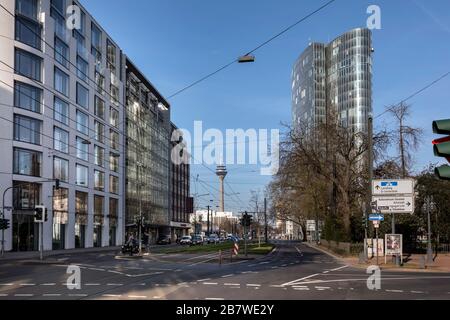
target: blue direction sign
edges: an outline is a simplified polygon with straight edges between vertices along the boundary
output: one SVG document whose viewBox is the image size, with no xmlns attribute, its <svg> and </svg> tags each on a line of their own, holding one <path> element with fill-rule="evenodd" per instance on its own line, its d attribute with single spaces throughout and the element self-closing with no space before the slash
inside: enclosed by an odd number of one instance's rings
<svg viewBox="0 0 450 320">
<path fill-rule="evenodd" d="M 370 214 L 369 217 L 369 221 L 384 221 L 384 215 L 382 214 Z"/>
</svg>

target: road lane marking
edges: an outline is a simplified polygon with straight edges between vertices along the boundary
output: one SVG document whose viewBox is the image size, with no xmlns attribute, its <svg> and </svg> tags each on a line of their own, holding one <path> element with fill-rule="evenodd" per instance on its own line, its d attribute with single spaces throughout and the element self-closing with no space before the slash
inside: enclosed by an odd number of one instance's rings
<svg viewBox="0 0 450 320">
<path fill-rule="evenodd" d="M 86 297 L 89 295 L 85 294 L 70 294 L 67 296 L 72 297 Z"/>
<path fill-rule="evenodd" d="M 278 266 L 274 266 L 272 267 L 270 268 L 272 269 L 278 269 Z"/>
<path fill-rule="evenodd" d="M 385 290 L 386 292 L 397 293 L 402 293 L 405 291 L 401 290 Z"/>
<path fill-rule="evenodd" d="M 14 296 L 19 297 L 32 297 L 35 295 L 33 294 L 14 294 Z"/>
<path fill-rule="evenodd" d="M 426 292 L 420 291 L 410 291 L 411 293 L 418 294 L 423 294 Z"/>
<path fill-rule="evenodd" d="M 9 295 L 7 294 L 0 294 L 0 297 L 7 297 Z"/>
<path fill-rule="evenodd" d="M 37 284 L 29 283 L 23 283 L 19 284 L 19 286 L 34 286 Z"/>
<path fill-rule="evenodd" d="M 223 298 L 205 298 L 205 300 L 214 300 L 221 301 L 226 299 Z"/>
<path fill-rule="evenodd" d="M 55 283 L 43 283 L 45 284 L 41 284 L 41 286 L 54 286 L 57 284 Z"/>
<path fill-rule="evenodd" d="M 147 296 L 130 295 L 128 295 L 128 298 L 135 299 L 147 299 Z"/>
<path fill-rule="evenodd" d="M 332 272 L 341 270 L 350 266 L 346 265 L 344 266 L 342 266 L 334 269 L 328 270 Z"/>
<path fill-rule="evenodd" d="M 160 299 L 160 296 L 154 296 L 151 298 L 156 299 Z"/>
<path fill-rule="evenodd" d="M 330 272 L 331 271 L 324 271 L 323 274 L 326 274 Z"/>
<path fill-rule="evenodd" d="M 321 290 L 327 290 L 332 288 L 328 287 L 315 286 L 316 289 Z"/>
<path fill-rule="evenodd" d="M 271 262 L 264 261 L 262 262 L 258 263 L 260 264 L 268 264 Z"/>
<path fill-rule="evenodd" d="M 259 287 L 262 285 L 258 284 L 248 284 L 245 286 L 250 287 Z"/>
<path fill-rule="evenodd" d="M 204 285 L 218 285 L 218 283 L 207 282 L 203 282 Z"/>
<path fill-rule="evenodd" d="M 311 290 L 307 287 L 303 288 L 294 287 L 296 288 L 292 288 L 295 290 L 300 291 L 309 291 Z"/>
<path fill-rule="evenodd" d="M 0 286 L 12 286 L 15 284 L 11 283 L 3 283 L 5 284 L 0 284 Z"/>
<path fill-rule="evenodd" d="M 46 297 L 58 297 L 62 295 L 63 294 L 44 294 L 41 296 Z"/>
<path fill-rule="evenodd" d="M 123 286 L 123 284 L 108 283 L 107 286 Z"/>
<path fill-rule="evenodd" d="M 100 284 L 98 283 L 89 283 L 85 284 L 85 286 L 100 286 Z"/>
<path fill-rule="evenodd" d="M 206 281 L 211 280 L 211 278 L 208 278 L 204 279 L 198 280 L 198 282 L 202 282 Z"/>
<path fill-rule="evenodd" d="M 283 286 L 281 285 L 270 285 L 270 287 L 275 288 L 283 288 Z"/>
<path fill-rule="evenodd" d="M 105 269 L 95 268 L 89 268 L 89 270 L 96 271 L 101 271 L 102 272 L 107 271 Z"/>
<path fill-rule="evenodd" d="M 234 276 L 234 274 L 230 274 L 226 275 L 220 277 L 222 278 L 225 278 Z"/>
<path fill-rule="evenodd" d="M 313 274 L 299 279 L 295 280 L 282 284 L 282 286 L 287 286 L 298 283 L 299 282 L 316 276 L 320 274 L 317 273 L 315 274 Z"/>
<path fill-rule="evenodd" d="M 224 286 L 240 286 L 240 284 L 232 283 L 225 283 Z"/>
</svg>

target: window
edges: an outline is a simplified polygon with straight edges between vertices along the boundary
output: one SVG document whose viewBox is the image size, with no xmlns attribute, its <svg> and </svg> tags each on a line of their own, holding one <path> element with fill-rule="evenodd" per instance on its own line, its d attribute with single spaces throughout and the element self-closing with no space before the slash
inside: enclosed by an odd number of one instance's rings
<svg viewBox="0 0 450 320">
<path fill-rule="evenodd" d="M 88 193 L 77 191 L 76 192 L 76 206 L 75 210 L 77 214 L 88 214 Z"/>
<path fill-rule="evenodd" d="M 116 70 L 116 48 L 108 38 L 107 40 L 107 68 L 110 69 L 112 74 L 115 74 Z"/>
<path fill-rule="evenodd" d="M 39 22 L 26 18 L 16 15 L 15 22 L 15 40 L 19 41 L 32 47 L 36 49 L 40 50 L 42 49 L 41 44 L 41 33 L 42 28 Z"/>
<path fill-rule="evenodd" d="M 89 75 L 88 67 L 88 63 L 83 59 L 79 56 L 77 56 L 77 76 L 82 80 L 86 82 L 88 81 L 88 73 Z"/>
<path fill-rule="evenodd" d="M 60 38 L 65 39 L 66 33 L 66 26 L 65 15 L 66 11 L 65 2 L 64 0 L 52 0 L 51 3 L 51 9 L 50 13 L 51 17 L 53 17 L 55 24 L 55 34 L 60 37 Z"/>
<path fill-rule="evenodd" d="M 53 174 L 54 179 L 58 179 L 64 182 L 68 182 L 69 178 L 69 161 L 67 160 L 56 157 L 54 157 L 54 164 L 53 168 L 54 176 Z"/>
<path fill-rule="evenodd" d="M 118 88 L 111 84 L 110 87 L 111 103 L 118 105 L 119 103 L 119 90 Z"/>
<path fill-rule="evenodd" d="M 104 191 L 104 173 L 96 170 L 94 172 L 94 189 L 100 191 Z"/>
<path fill-rule="evenodd" d="M 88 187 L 88 167 L 78 164 L 76 164 L 76 185 L 84 187 Z"/>
<path fill-rule="evenodd" d="M 109 163 L 110 165 L 110 170 L 115 172 L 118 173 L 119 169 L 119 156 L 113 153 L 110 153 Z"/>
<path fill-rule="evenodd" d="M 95 195 L 94 198 L 94 215 L 104 216 L 104 197 Z"/>
<path fill-rule="evenodd" d="M 62 123 L 66 125 L 69 125 L 69 104 L 59 98 L 55 96 L 54 99 L 54 119 L 57 121 Z"/>
<path fill-rule="evenodd" d="M 119 124 L 119 113 L 116 109 L 112 108 L 110 108 L 110 125 L 114 127 L 118 128 Z"/>
<path fill-rule="evenodd" d="M 119 149 L 119 133 L 111 129 L 110 130 L 110 140 L 111 148 L 117 150 Z"/>
<path fill-rule="evenodd" d="M 109 187 L 109 192 L 111 193 L 118 194 L 119 192 L 119 178 L 115 176 L 111 175 L 110 174 Z"/>
<path fill-rule="evenodd" d="M 77 123 L 77 130 L 82 133 L 86 135 L 89 135 L 89 116 L 79 110 L 78 109 L 76 113 Z"/>
<path fill-rule="evenodd" d="M 102 33 L 100 29 L 93 23 L 91 25 L 91 34 L 92 46 L 99 51 L 101 50 L 102 37 Z"/>
<path fill-rule="evenodd" d="M 23 16 L 25 16 L 31 19 L 36 20 L 38 16 L 38 0 L 16 0 L 16 9 L 15 7 L 16 13 L 17 13 Z"/>
<path fill-rule="evenodd" d="M 54 9 L 59 13 L 63 15 L 65 14 L 65 0 L 51 0 L 51 5 L 52 9 Z"/>
<path fill-rule="evenodd" d="M 119 206 L 118 204 L 119 200 L 114 198 L 110 198 L 109 201 L 109 213 L 110 217 L 114 217 L 117 218 L 118 216 L 118 212 Z"/>
<path fill-rule="evenodd" d="M 42 154 L 39 152 L 24 149 L 14 148 L 13 173 L 20 175 L 25 175 L 37 177 L 41 177 L 42 158 Z"/>
<path fill-rule="evenodd" d="M 105 107 L 105 102 L 98 97 L 96 95 L 95 97 L 94 112 L 96 116 L 102 119 L 104 119 Z"/>
<path fill-rule="evenodd" d="M 99 94 L 104 94 L 104 90 L 105 80 L 104 76 L 103 76 L 98 72 L 96 70 L 95 75 L 95 81 L 97 89 L 97 92 L 101 93 Z"/>
<path fill-rule="evenodd" d="M 98 166 L 104 167 L 105 154 L 104 149 L 98 146 L 95 146 L 94 149 L 94 164 Z"/>
<path fill-rule="evenodd" d="M 56 67 L 55 66 L 54 73 L 54 86 L 55 90 L 64 95 L 68 97 L 69 95 L 69 76 L 58 68 Z"/>
<path fill-rule="evenodd" d="M 15 48 L 15 73 L 41 82 L 42 66 L 42 58 L 30 53 L 20 49 Z"/>
<path fill-rule="evenodd" d="M 79 137 L 76 138 L 76 143 L 77 149 L 76 154 L 77 158 L 87 161 L 88 161 L 89 153 L 89 145 L 88 141 Z"/>
<path fill-rule="evenodd" d="M 85 39 L 78 31 L 74 29 L 74 33 L 73 34 L 76 41 L 77 47 L 77 54 L 81 55 L 85 57 L 86 56 L 86 52 Z"/>
<path fill-rule="evenodd" d="M 101 71 L 102 57 L 101 52 L 96 49 L 93 47 L 92 46 L 91 53 L 95 60 L 95 70 L 99 71 L 100 69 Z"/>
<path fill-rule="evenodd" d="M 13 205 L 16 210 L 34 210 L 35 206 L 41 204 L 41 185 L 32 183 L 28 184 L 24 184 L 20 181 L 14 181 L 13 184 L 14 187 L 13 192 Z"/>
<path fill-rule="evenodd" d="M 31 118 L 19 115 L 14 115 L 14 140 L 39 145 L 41 144 L 41 121 Z"/>
<path fill-rule="evenodd" d="M 62 41 L 59 38 L 55 37 L 55 41 L 54 50 L 55 60 L 59 62 L 62 65 L 67 68 L 69 68 L 70 57 L 69 52 L 69 47 Z"/>
<path fill-rule="evenodd" d="M 34 112 L 41 113 L 42 100 L 43 94 L 43 90 L 33 86 L 19 82 L 14 82 L 14 106 L 20 108 Z"/>
<path fill-rule="evenodd" d="M 69 134 L 68 132 L 57 127 L 54 127 L 54 149 L 61 152 L 66 153 L 70 152 L 69 151 Z"/>
<path fill-rule="evenodd" d="M 87 89 L 81 85 L 82 84 L 77 83 L 77 91 L 76 102 L 81 106 L 87 109 L 89 108 L 89 94 L 88 89 Z"/>
<path fill-rule="evenodd" d="M 101 143 L 104 143 L 104 125 L 101 123 L 97 121 L 94 121 L 95 137 L 96 140 Z"/>
</svg>

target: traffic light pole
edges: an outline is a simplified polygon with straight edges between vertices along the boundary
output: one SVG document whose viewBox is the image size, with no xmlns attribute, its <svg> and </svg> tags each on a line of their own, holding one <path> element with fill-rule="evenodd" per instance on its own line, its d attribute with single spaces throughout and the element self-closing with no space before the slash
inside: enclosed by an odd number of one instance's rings
<svg viewBox="0 0 450 320">
<path fill-rule="evenodd" d="M 364 261 L 367 261 L 368 255 L 367 241 L 368 237 L 368 215 L 370 211 L 371 213 L 372 208 L 371 204 L 372 200 L 372 196 L 373 190 L 372 191 L 373 169 L 373 119 L 372 115 L 369 115 L 368 122 L 368 171 L 369 169 L 368 175 L 369 179 L 366 204 L 366 208 L 364 214 L 364 231 L 365 235 L 364 244 Z"/>
<path fill-rule="evenodd" d="M 43 224 L 41 221 L 39 224 L 39 247 L 40 259 L 42 262 L 43 258 Z"/>
</svg>

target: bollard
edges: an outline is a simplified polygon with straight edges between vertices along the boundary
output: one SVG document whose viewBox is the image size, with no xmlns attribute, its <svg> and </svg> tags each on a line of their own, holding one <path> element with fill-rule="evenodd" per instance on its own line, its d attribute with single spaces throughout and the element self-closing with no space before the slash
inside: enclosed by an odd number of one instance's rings
<svg viewBox="0 0 450 320">
<path fill-rule="evenodd" d="M 426 269 L 426 264 L 425 260 L 426 262 L 425 256 L 422 256 L 420 259 L 420 269 Z"/>
</svg>

